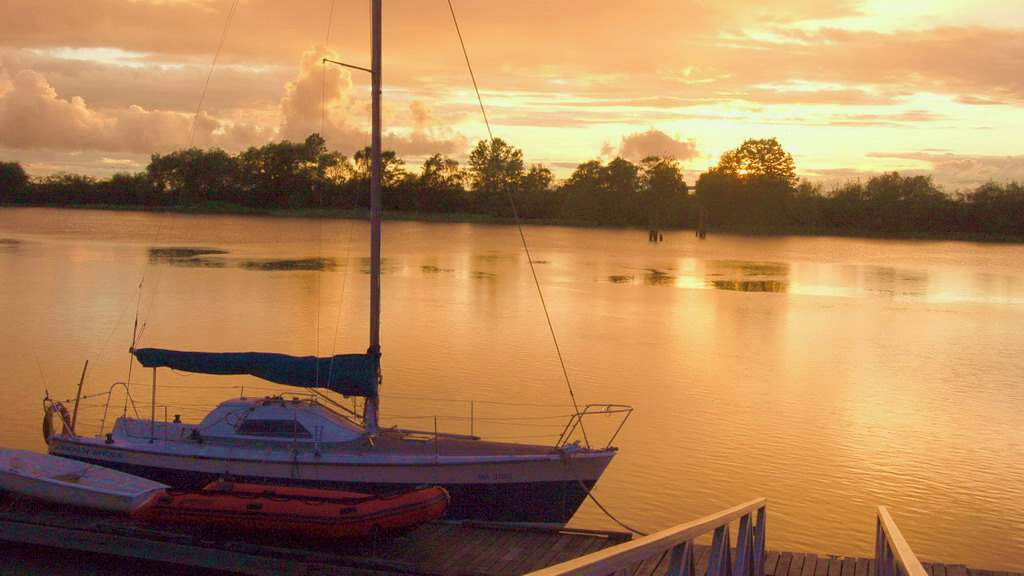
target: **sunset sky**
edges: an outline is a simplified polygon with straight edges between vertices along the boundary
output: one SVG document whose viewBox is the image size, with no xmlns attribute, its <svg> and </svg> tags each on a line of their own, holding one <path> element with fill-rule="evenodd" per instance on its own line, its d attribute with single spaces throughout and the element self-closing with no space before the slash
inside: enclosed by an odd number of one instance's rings
<svg viewBox="0 0 1024 576">
<path fill-rule="evenodd" d="M 795 158 L 798 176 L 830 185 L 893 170 L 906 174 L 930 174 L 950 192 L 989 181 L 1024 180 L 1024 3 L 1019 0 L 652 0 L 633 2 L 598 0 L 452 0 L 495 135 L 523 150 L 527 163 L 542 163 L 564 178 L 581 162 L 620 156 L 634 161 L 653 153 L 679 158 L 689 183 L 747 138 L 776 138 Z M 144 169 L 151 155 L 189 146 L 193 118 L 234 2 L 230 0 L 0 0 L 0 161 L 19 161 L 33 177 L 62 170 L 99 176 Z M 323 132 L 330 147 L 348 155 L 368 144 L 368 75 L 319 63 L 324 54 L 356 65 L 369 65 L 368 1 L 341 0 L 239 0 L 227 29 L 191 144 L 233 152 L 279 139 L 301 140 L 312 132 Z M 385 145 L 414 167 L 434 152 L 464 159 L 486 132 L 446 0 L 384 0 Z"/>
</svg>

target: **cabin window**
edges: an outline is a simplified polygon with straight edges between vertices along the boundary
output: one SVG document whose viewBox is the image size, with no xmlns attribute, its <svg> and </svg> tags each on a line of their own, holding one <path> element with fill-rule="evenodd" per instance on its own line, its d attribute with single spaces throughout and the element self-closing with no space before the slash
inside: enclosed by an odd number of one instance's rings
<svg viewBox="0 0 1024 576">
<path fill-rule="evenodd" d="M 310 438 L 313 436 L 300 423 L 294 420 L 266 420 L 246 419 L 236 428 L 236 432 L 241 435 L 283 438 Z"/>
</svg>

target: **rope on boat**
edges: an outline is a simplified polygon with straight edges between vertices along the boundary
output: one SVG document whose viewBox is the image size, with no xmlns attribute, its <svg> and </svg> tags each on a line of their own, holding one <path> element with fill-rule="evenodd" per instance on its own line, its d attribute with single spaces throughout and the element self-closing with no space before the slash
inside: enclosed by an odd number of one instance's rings
<svg viewBox="0 0 1024 576">
<path fill-rule="evenodd" d="M 602 505 L 593 494 L 592 490 L 584 483 L 574 466 L 570 456 L 566 453 L 564 460 L 571 471 L 577 482 L 594 504 L 609 518 L 621 527 L 634 534 L 640 536 L 647 536 L 647 534 L 637 530 L 627 525 L 621 521 Z"/>
</svg>

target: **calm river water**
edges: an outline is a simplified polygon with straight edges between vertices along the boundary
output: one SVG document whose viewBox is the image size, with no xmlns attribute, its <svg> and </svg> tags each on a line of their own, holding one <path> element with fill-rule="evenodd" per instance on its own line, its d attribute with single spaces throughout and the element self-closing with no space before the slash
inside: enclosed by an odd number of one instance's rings
<svg viewBox="0 0 1024 576">
<path fill-rule="evenodd" d="M 702 242 L 685 232 L 669 232 L 662 243 L 648 243 L 646 232 L 527 227 L 531 255 L 578 402 L 630 404 L 636 409 L 614 442 L 621 450 L 594 493 L 623 523 L 651 532 L 763 496 L 769 497 L 768 545 L 776 549 L 858 555 L 872 555 L 876 505 L 887 506 L 921 559 L 1024 572 L 1024 246 L 818 237 L 739 237 L 713 234 Z M 85 393 L 94 396 L 129 378 L 129 348 L 136 316 L 143 346 L 214 351 L 270 351 L 306 355 L 364 351 L 367 339 L 366 222 L 0 208 L 0 392 L 2 445 L 44 451 L 40 426 L 43 393 L 72 399 L 85 359 L 90 361 Z M 528 262 L 513 226 L 387 222 L 384 227 L 383 422 L 432 429 L 435 414 L 442 429 L 543 442 L 556 439 L 572 406 Z M 272 393 L 264 383 L 161 373 L 157 415 L 180 413 L 190 421 L 227 396 Z M 150 373 L 135 366 L 130 374 L 138 412 L 148 418 Z M 588 502 L 572 522 L 578 527 L 619 528 Z M 105 395 L 88 399 L 80 417 L 96 433 L 103 422 Z M 589 432 L 604 443 L 618 421 L 601 415 Z M 106 425 L 127 406 L 117 388 Z"/>
</svg>

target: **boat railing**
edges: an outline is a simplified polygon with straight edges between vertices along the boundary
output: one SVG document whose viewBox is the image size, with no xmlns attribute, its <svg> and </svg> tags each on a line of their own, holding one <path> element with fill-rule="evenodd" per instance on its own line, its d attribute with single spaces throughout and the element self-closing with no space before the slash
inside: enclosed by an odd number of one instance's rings
<svg viewBox="0 0 1024 576">
<path fill-rule="evenodd" d="M 761 498 L 688 523 L 678 526 L 528 574 L 527 576 L 590 576 L 628 574 L 646 560 L 667 556 L 667 574 L 678 576 L 696 576 L 694 547 L 696 538 L 713 532 L 711 548 L 708 552 L 707 576 L 764 576 L 765 542 L 766 498 Z M 737 519 L 739 523 L 737 542 L 734 551 L 730 543 L 730 524 Z"/>
<path fill-rule="evenodd" d="M 572 415 L 554 446 L 558 447 L 568 443 L 577 430 L 585 430 L 584 423 L 584 418 L 592 419 L 598 416 L 604 416 L 623 415 L 621 419 L 605 446 L 606 449 L 611 447 L 615 439 L 633 410 L 632 406 L 615 404 L 588 404 L 583 409 Z M 589 437 L 587 441 L 589 446 Z"/>
<path fill-rule="evenodd" d="M 929 574 L 916 557 L 886 508 L 878 505 L 877 512 L 875 557 L 876 576 L 926 576 Z"/>
</svg>

